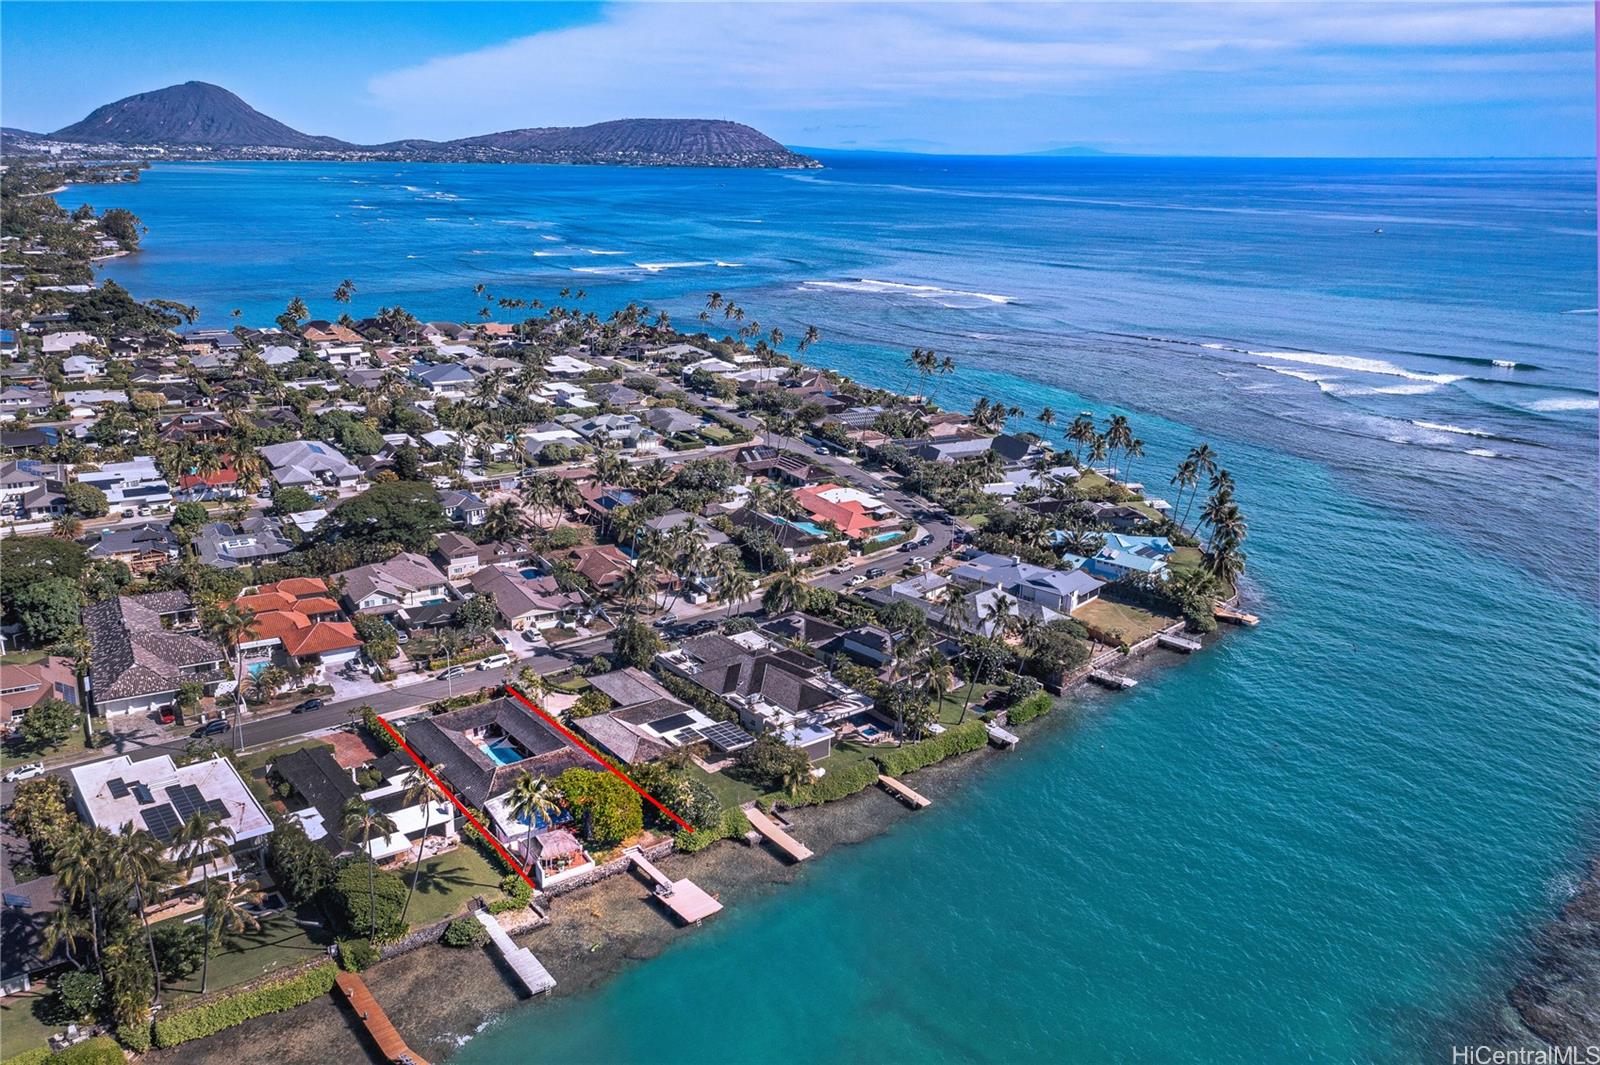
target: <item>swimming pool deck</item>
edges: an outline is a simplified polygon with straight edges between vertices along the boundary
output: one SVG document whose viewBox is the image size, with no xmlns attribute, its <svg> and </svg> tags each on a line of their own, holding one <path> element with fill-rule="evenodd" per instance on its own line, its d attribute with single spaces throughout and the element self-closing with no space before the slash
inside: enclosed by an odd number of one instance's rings
<svg viewBox="0 0 1600 1065">
<path fill-rule="evenodd" d="M 722 904 L 688 879 L 673 881 L 644 856 L 643 852 L 637 847 L 629 847 L 625 853 L 635 868 L 644 873 L 655 884 L 655 896 L 684 924 L 694 924 L 722 910 Z"/>
<path fill-rule="evenodd" d="M 813 856 L 813 852 L 786 832 L 772 819 L 752 803 L 742 808 L 752 826 L 765 838 L 776 846 L 795 862 L 801 862 Z"/>
</svg>

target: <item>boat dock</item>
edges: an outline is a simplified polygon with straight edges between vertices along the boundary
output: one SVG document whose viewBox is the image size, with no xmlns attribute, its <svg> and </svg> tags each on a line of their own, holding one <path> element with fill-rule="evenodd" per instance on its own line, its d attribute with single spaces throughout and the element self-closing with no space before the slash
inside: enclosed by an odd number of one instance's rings
<svg viewBox="0 0 1600 1065">
<path fill-rule="evenodd" d="M 1253 627 L 1259 623 L 1259 618 L 1255 615 L 1218 604 L 1213 607 L 1213 615 L 1218 620 L 1242 626 Z"/>
<path fill-rule="evenodd" d="M 930 800 L 894 777 L 879 773 L 878 778 L 878 783 L 891 793 L 915 809 L 922 809 L 932 805 Z"/>
<path fill-rule="evenodd" d="M 351 972 L 341 972 L 336 975 L 335 984 L 359 1019 L 368 1035 L 386 1060 L 394 1065 L 430 1065 L 427 1061 L 411 1049 L 398 1032 L 359 975 Z"/>
<path fill-rule="evenodd" d="M 1158 642 L 1160 646 L 1186 654 L 1193 653 L 1201 650 L 1202 646 L 1199 641 L 1169 633 L 1158 636 Z"/>
<path fill-rule="evenodd" d="M 517 946 L 495 917 L 484 910 L 478 910 L 473 914 L 488 932 L 490 940 L 508 967 L 515 973 L 530 995 L 537 995 L 550 990 L 556 986 L 556 981 L 529 949 Z"/>
<path fill-rule="evenodd" d="M 1131 688 L 1137 685 L 1137 680 L 1132 677 L 1106 669 L 1096 669 L 1089 674 L 1090 679 L 1108 688 L 1115 690 L 1123 690 Z"/>
<path fill-rule="evenodd" d="M 1019 743 L 1019 737 L 1001 726 L 993 722 L 988 722 L 986 726 L 986 732 L 990 742 L 999 747 L 1006 749 L 1014 748 Z"/>
<path fill-rule="evenodd" d="M 695 924 L 721 910 L 722 904 L 688 879 L 673 881 L 649 860 L 638 847 L 630 847 L 624 852 L 635 868 L 644 874 L 654 883 L 654 895 L 684 924 Z"/>
<path fill-rule="evenodd" d="M 781 850 L 794 862 L 801 862 L 813 856 L 813 852 L 791 836 L 770 817 L 752 803 L 742 808 L 753 828 L 762 836 Z"/>
</svg>

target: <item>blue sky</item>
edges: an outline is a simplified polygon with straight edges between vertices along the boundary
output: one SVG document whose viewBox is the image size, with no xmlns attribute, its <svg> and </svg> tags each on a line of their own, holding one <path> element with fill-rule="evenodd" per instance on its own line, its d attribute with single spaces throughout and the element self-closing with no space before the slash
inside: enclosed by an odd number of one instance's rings
<svg viewBox="0 0 1600 1065">
<path fill-rule="evenodd" d="M 409 136 L 448 138 L 523 126 L 578 124 L 620 117 L 723 117 L 744 121 L 794 145 L 941 152 L 1029 152 L 1076 145 L 1143 153 L 1250 155 L 1590 155 L 1595 145 L 1593 9 L 1582 3 L 1433 3 L 819 4 L 223 3 L 43 3 L 8 0 L 0 7 L 0 115 L 7 125 L 48 132 L 120 96 L 192 79 L 216 82 L 298 129 L 368 143 Z"/>
</svg>

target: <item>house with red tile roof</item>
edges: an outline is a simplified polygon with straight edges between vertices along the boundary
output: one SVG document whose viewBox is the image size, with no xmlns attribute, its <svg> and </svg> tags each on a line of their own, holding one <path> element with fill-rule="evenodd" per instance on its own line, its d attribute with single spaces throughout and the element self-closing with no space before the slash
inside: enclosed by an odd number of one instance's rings
<svg viewBox="0 0 1600 1065">
<path fill-rule="evenodd" d="M 174 498 L 181 501 L 208 501 L 239 498 L 242 494 L 237 471 L 233 467 L 232 459 L 225 456 L 220 469 L 208 472 L 193 472 L 180 475 Z"/>
<path fill-rule="evenodd" d="M 337 669 L 359 657 L 363 644 L 326 583 L 317 577 L 292 578 L 246 591 L 235 604 L 256 614 L 250 635 L 242 644 L 246 670 L 253 675 L 270 665 L 313 667 L 313 679 L 321 681 L 329 667 Z"/>
<path fill-rule="evenodd" d="M 816 524 L 830 523 L 850 539 L 861 539 L 899 521 L 899 515 L 880 499 L 860 490 L 830 483 L 801 487 L 793 493 L 795 499 Z"/>
<path fill-rule="evenodd" d="M 9 731 L 34 705 L 54 699 L 79 706 L 79 685 L 72 659 L 51 655 L 32 663 L 7 665 L 0 680 L 0 731 Z"/>
</svg>

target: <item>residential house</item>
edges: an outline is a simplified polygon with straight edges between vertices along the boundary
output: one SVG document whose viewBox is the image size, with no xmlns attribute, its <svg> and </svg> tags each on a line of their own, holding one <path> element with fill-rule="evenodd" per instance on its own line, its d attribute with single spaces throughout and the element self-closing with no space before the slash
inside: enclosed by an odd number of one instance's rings
<svg viewBox="0 0 1600 1065">
<path fill-rule="evenodd" d="M 448 490 L 440 494 L 440 503 L 447 517 L 454 523 L 470 527 L 482 525 L 487 517 L 488 505 L 473 492 L 459 490 Z"/>
<path fill-rule="evenodd" d="M 346 620 L 335 597 L 322 579 L 300 576 L 248 590 L 235 601 L 239 606 L 256 615 L 249 634 L 240 644 L 246 671 L 253 676 L 270 665 L 312 669 L 311 680 L 322 684 L 329 670 L 336 671 L 359 659 L 363 645 L 352 624 Z"/>
<path fill-rule="evenodd" d="M 148 456 L 137 456 L 130 461 L 104 464 L 95 469 L 76 469 L 74 475 L 77 481 L 97 488 L 105 494 L 110 512 L 126 514 L 148 514 L 155 507 L 170 506 L 173 501 L 170 486 L 156 465 L 154 459 Z"/>
<path fill-rule="evenodd" d="M 204 472 L 197 471 L 181 474 L 178 479 L 178 489 L 173 494 L 175 500 L 202 502 L 222 501 L 242 498 L 245 493 L 239 481 L 239 475 L 230 458 L 225 457 L 220 468 Z"/>
<path fill-rule="evenodd" d="M 165 420 L 158 431 L 158 436 L 162 441 L 173 444 L 192 443 L 217 444 L 231 440 L 234 434 L 234 429 L 223 415 L 210 411 L 194 411 L 179 414 Z"/>
<path fill-rule="evenodd" d="M 1062 555 L 1063 562 L 1081 569 L 1106 582 L 1116 582 L 1135 575 L 1164 579 L 1169 572 L 1169 563 L 1174 549 L 1167 537 L 1141 536 L 1111 532 L 1104 535 L 1104 544 L 1094 556 L 1087 558 L 1068 553 Z"/>
<path fill-rule="evenodd" d="M 632 568 L 632 561 L 613 544 L 600 545 L 580 545 L 544 558 L 545 568 L 552 569 L 557 565 L 564 564 L 590 581 L 594 587 L 603 591 L 619 585 Z"/>
<path fill-rule="evenodd" d="M 1084 604 L 1097 598 L 1104 582 L 1081 570 L 1059 570 L 1028 563 L 1015 556 L 980 553 L 962 563 L 952 574 L 952 579 L 974 587 L 999 590 L 1020 603 L 1031 603 L 1047 609 L 1060 617 L 1068 616 Z"/>
<path fill-rule="evenodd" d="M 105 372 L 105 363 L 103 359 L 87 354 L 72 354 L 62 360 L 61 368 L 64 379 L 68 381 L 81 382 L 93 380 L 103 376 Z"/>
<path fill-rule="evenodd" d="M 118 835 L 132 828 L 149 830 L 167 849 L 168 857 L 180 868 L 186 868 L 175 844 L 180 830 L 196 813 L 207 812 L 215 815 L 229 836 L 225 851 L 203 868 L 197 865 L 189 872 L 179 889 L 206 876 L 232 878 L 260 868 L 265 841 L 275 826 L 232 762 L 221 754 L 180 766 L 167 754 L 135 760 L 127 754 L 69 769 L 74 804 L 80 817 L 89 825 Z"/>
<path fill-rule="evenodd" d="M 60 516 L 66 512 L 66 500 L 62 491 L 66 475 L 62 466 L 25 459 L 0 463 L 0 518 L 18 521 L 38 521 Z"/>
<path fill-rule="evenodd" d="M 830 523 L 851 540 L 871 539 L 881 535 L 888 526 L 897 525 L 901 517 L 879 498 L 860 489 L 830 483 L 803 487 L 794 491 L 794 499 L 817 524 Z"/>
<path fill-rule="evenodd" d="M 79 688 L 75 666 L 72 660 L 62 656 L 48 655 L 34 662 L 6 665 L 0 678 L 0 732 L 7 732 L 24 717 L 29 709 L 47 700 L 59 700 L 75 706 L 79 704 Z"/>
<path fill-rule="evenodd" d="M 552 376 L 581 376 L 594 372 L 597 368 L 593 363 L 565 354 L 556 354 L 547 360 L 544 367 L 545 372 Z"/>
<path fill-rule="evenodd" d="M 195 538 L 194 543 L 200 561 L 207 566 L 228 569 L 269 559 L 290 552 L 295 545 L 285 535 L 282 524 L 277 518 L 255 514 L 237 525 L 220 522 L 210 523 L 203 526 Z"/>
<path fill-rule="evenodd" d="M 614 408 L 625 409 L 639 406 L 645 398 L 640 392 L 619 382 L 602 382 L 589 387 L 589 392 L 597 400 Z"/>
<path fill-rule="evenodd" d="M 490 597 L 507 626 L 515 631 L 544 630 L 575 621 L 584 611 L 587 601 L 581 592 L 563 592 L 552 576 L 528 577 L 515 570 L 491 567 L 479 569 L 470 576 L 469 584 L 476 593 Z"/>
<path fill-rule="evenodd" d="M 360 613 L 388 613 L 445 602 L 453 598 L 450 585 L 443 573 L 426 558 L 414 553 L 406 552 L 386 561 L 355 568 L 339 574 L 335 579 L 344 589 L 344 600 L 353 611 Z"/>
<path fill-rule="evenodd" d="M 582 421 L 575 421 L 572 428 L 587 440 L 598 445 L 609 443 L 625 448 L 648 448 L 658 443 L 660 438 L 658 433 L 646 424 L 636 415 L 630 414 L 604 414 Z"/>
<path fill-rule="evenodd" d="M 413 381 L 436 398 L 461 398 L 468 394 L 475 384 L 475 378 L 470 371 L 455 363 L 436 364 L 420 362 L 412 365 L 409 375 Z"/>
<path fill-rule="evenodd" d="M 177 561 L 182 547 L 168 525 L 146 523 L 131 527 L 104 528 L 100 531 L 99 539 L 90 546 L 88 553 L 91 558 L 98 560 L 112 560 L 124 563 L 135 576 L 147 576 L 168 563 Z"/>
<path fill-rule="evenodd" d="M 212 695 L 229 677 L 224 668 L 225 652 L 211 641 L 172 627 L 194 613 L 193 604 L 184 592 L 159 592 L 136 596 L 118 596 L 88 605 L 81 615 L 92 648 L 88 690 L 95 711 L 106 717 L 159 710 L 175 705 L 181 685 L 191 682 L 201 684 L 206 695 Z"/>
<path fill-rule="evenodd" d="M 643 419 L 648 426 L 663 438 L 685 433 L 696 432 L 704 423 L 704 419 L 675 407 L 654 407 L 645 412 Z"/>
<path fill-rule="evenodd" d="M 0 420 L 14 420 L 19 417 L 35 418 L 48 415 L 56 403 L 49 389 L 10 386 L 0 390 Z"/>
<path fill-rule="evenodd" d="M 648 673 L 631 667 L 590 678 L 591 686 L 606 695 L 614 705 L 609 711 L 579 719 L 576 725 L 600 747 L 627 765 L 636 765 L 662 757 L 674 748 L 706 743 L 722 753 L 737 751 L 754 741 L 748 733 L 732 723 L 719 722 L 675 697 Z"/>
<path fill-rule="evenodd" d="M 272 480 L 281 486 L 318 487 L 342 489 L 354 486 L 361 480 L 361 471 L 330 444 L 322 441 L 294 441 L 260 447 L 258 451 L 269 465 Z"/>
<path fill-rule="evenodd" d="M 46 354 L 64 354 L 80 346 L 91 346 L 97 344 L 96 338 L 90 333 L 83 331 L 64 331 L 45 334 L 41 341 L 41 349 Z"/>
</svg>

